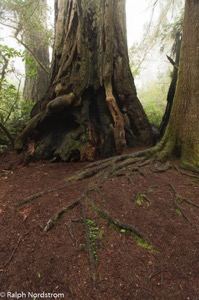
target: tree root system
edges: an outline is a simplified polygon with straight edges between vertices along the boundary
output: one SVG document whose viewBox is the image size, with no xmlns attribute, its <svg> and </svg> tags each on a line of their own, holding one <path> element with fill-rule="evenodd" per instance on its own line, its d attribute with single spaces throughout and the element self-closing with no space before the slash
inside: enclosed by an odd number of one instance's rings
<svg viewBox="0 0 199 300">
<path fill-rule="evenodd" d="M 199 208 L 199 206 L 191 201 L 190 201 L 177 193 L 177 192 L 173 185 L 169 183 L 170 188 L 171 188 L 175 195 L 174 204 L 175 208 L 177 209 L 187 222 L 191 224 L 192 225 L 197 228 L 197 226 L 195 226 L 187 215 L 184 210 L 181 206 L 182 203 L 186 203 L 197 208 Z"/>
<path fill-rule="evenodd" d="M 108 182 L 119 176 L 126 177 L 128 184 L 135 184 L 132 180 L 132 174 L 138 174 L 144 177 L 144 171 L 141 169 L 149 165 L 154 161 L 149 157 L 151 154 L 151 149 L 130 155 L 120 155 L 116 157 L 106 159 L 92 163 L 69 177 L 65 179 L 64 183 L 56 188 L 48 189 L 29 196 L 15 203 L 16 207 L 29 203 L 45 195 L 67 188 L 70 182 L 81 181 L 90 178 L 90 180 L 81 196 L 76 199 L 55 213 L 47 222 L 44 231 L 47 232 L 52 229 L 58 220 L 64 215 L 79 205 L 80 211 L 80 218 L 77 219 L 82 222 L 90 268 L 90 272 L 94 288 L 97 286 L 97 262 L 95 258 L 93 247 L 89 234 L 89 230 L 87 222 L 88 218 L 86 211 L 86 207 L 94 214 L 111 224 L 121 232 L 131 234 L 136 238 L 140 239 L 149 246 L 148 249 L 154 249 L 148 237 L 139 229 L 132 224 L 128 224 L 112 216 L 103 206 L 108 200 L 103 186 Z M 190 219 L 180 205 L 184 202 L 197 208 L 199 208 L 199 206 L 178 194 L 176 190 L 172 184 L 168 184 L 175 196 L 174 201 L 175 208 L 179 211 L 186 221 L 193 225 Z M 136 194 L 134 203 L 135 203 L 141 206 L 144 202 L 148 206 L 153 205 L 144 192 L 139 192 Z M 173 165 L 169 164 L 165 164 L 152 170 L 155 173 L 164 173 L 171 169 Z M 70 237 L 74 240 L 75 239 L 72 228 L 72 219 L 67 225 Z M 100 204 L 95 201 L 97 196 L 100 200 Z M 149 186 L 147 191 L 151 189 Z"/>
</svg>

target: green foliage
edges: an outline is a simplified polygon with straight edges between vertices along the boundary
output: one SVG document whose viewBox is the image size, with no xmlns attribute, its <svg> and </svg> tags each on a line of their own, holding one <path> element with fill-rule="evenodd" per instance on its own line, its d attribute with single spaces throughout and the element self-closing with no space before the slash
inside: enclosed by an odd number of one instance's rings
<svg viewBox="0 0 199 300">
<path fill-rule="evenodd" d="M 150 20 L 147 20 L 145 27 L 145 31 L 141 40 L 139 43 L 134 43 L 129 50 L 129 57 L 131 69 L 134 77 L 139 76 L 143 68 L 143 64 L 146 65 L 146 61 L 151 62 L 151 54 L 156 52 L 154 62 L 158 59 L 159 53 L 164 53 L 164 55 L 174 55 L 176 52 L 176 36 L 181 35 L 182 31 L 183 16 L 184 8 L 184 0 L 175 0 L 177 1 L 169 0 L 154 0 L 154 1 L 150 8 L 151 10 L 151 15 Z"/>
<path fill-rule="evenodd" d="M 0 115 L 1 121 L 7 128 L 13 137 L 15 137 L 23 128 L 27 122 L 29 118 L 30 112 L 33 106 L 33 102 L 25 102 L 22 98 L 19 91 L 16 88 L 12 83 L 10 83 L 6 80 L 5 79 L 2 83 L 2 87 L 0 97 Z"/>
<path fill-rule="evenodd" d="M 5 58 L 10 60 L 11 58 L 20 57 L 21 55 L 21 53 L 15 49 L 7 46 L 7 45 L 0 44 L 0 65 L 4 64 L 4 60 L 3 62 L 2 57 L 6 57 Z"/>
<path fill-rule="evenodd" d="M 23 100 L 20 93 L 20 88 L 21 78 L 17 87 L 11 82 L 7 79 L 8 75 L 15 73 L 15 69 L 12 66 L 12 60 L 18 57 L 22 57 L 21 53 L 13 48 L 9 47 L 6 45 L 0 44 L 0 119 L 1 123 L 5 126 L 13 138 L 20 132 L 28 120 L 30 111 L 33 105 L 34 104 L 30 102 L 28 103 Z M 7 144 L 7 140 L 3 132 L 0 131 L 0 138 L 1 144 Z"/>
<path fill-rule="evenodd" d="M 0 90 L 1 92 L 1 87 L 3 83 L 4 79 L 5 79 L 7 74 L 13 72 L 14 70 L 14 69 L 11 63 L 17 57 L 21 57 L 21 53 L 15 49 L 6 45 L 0 43 Z"/>
<path fill-rule="evenodd" d="M 44 23 L 47 18 L 47 10 L 49 10 L 46 5 L 45 1 L 37 0 L 2 0 L 0 4 L 0 18 L 3 24 L 7 25 L 15 30 L 15 37 L 19 37 L 20 34 L 21 38 L 25 37 L 26 41 L 24 42 L 30 44 L 34 43 L 33 37 L 39 33 L 40 39 L 40 43 L 48 45 L 51 44 L 52 38 L 52 29 L 48 30 L 47 25 Z M 27 41 L 27 36 L 31 36 L 31 40 Z M 39 46 L 37 43 L 36 47 Z M 38 44 L 38 38 L 37 41 Z"/>
<path fill-rule="evenodd" d="M 167 74 L 159 74 L 157 79 L 151 82 L 143 88 L 142 89 L 138 89 L 138 92 L 139 98 L 149 119 L 150 123 L 154 125 L 155 127 L 159 127 L 160 124 L 165 110 L 166 104 L 167 95 L 169 87 L 170 81 L 169 72 L 165 73 Z"/>
<path fill-rule="evenodd" d="M 140 75 L 141 70 L 141 66 L 145 58 L 145 55 L 143 55 L 143 51 L 140 51 L 140 45 L 138 43 L 134 43 L 129 50 L 129 56 L 130 66 L 132 73 L 134 77 L 134 78 Z"/>
<path fill-rule="evenodd" d="M 35 60 L 32 56 L 28 55 L 27 56 L 27 51 L 25 51 L 24 50 L 23 55 L 22 61 L 25 62 L 26 68 L 26 75 L 27 77 L 31 77 L 32 78 L 37 76 L 37 64 Z"/>
<path fill-rule="evenodd" d="M 158 128 L 161 122 L 164 112 L 164 107 L 158 104 L 159 100 L 152 97 L 153 98 L 149 98 L 148 101 L 144 102 L 143 105 L 145 111 L 151 124 Z"/>
<path fill-rule="evenodd" d="M 167 23 L 163 23 L 160 28 L 158 36 L 158 41 L 161 46 L 160 49 L 161 52 L 167 52 L 167 46 L 169 45 L 171 50 L 171 54 L 174 55 L 176 54 L 176 38 L 177 36 L 181 36 L 182 32 L 183 22 L 183 10 L 180 10 L 174 21 L 172 22 Z"/>
<path fill-rule="evenodd" d="M 133 75 L 138 78 L 141 82 L 143 78 L 142 70 L 144 65 L 146 69 L 148 60 L 149 68 L 154 69 L 157 62 L 160 58 L 162 63 L 165 59 L 166 55 L 171 55 L 174 60 L 179 46 L 179 40 L 181 39 L 184 4 L 182 0 L 158 0 L 160 1 L 153 0 L 151 6 L 151 17 L 145 26 L 145 32 L 140 43 L 135 43 L 129 51 L 130 64 Z M 170 67 L 169 62 L 166 67 L 162 64 L 162 68 L 167 68 L 164 74 L 159 74 L 157 78 L 138 90 L 138 95 L 150 122 L 152 124 L 156 127 L 159 127 L 165 110 L 167 95 L 171 79 L 169 76 L 168 66 Z M 155 60 L 153 65 L 150 60 Z"/>
</svg>

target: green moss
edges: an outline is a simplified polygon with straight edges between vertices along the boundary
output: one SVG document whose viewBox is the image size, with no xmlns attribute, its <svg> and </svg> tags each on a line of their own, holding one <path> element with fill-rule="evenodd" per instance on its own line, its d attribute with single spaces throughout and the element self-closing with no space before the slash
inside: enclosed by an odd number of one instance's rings
<svg viewBox="0 0 199 300">
<path fill-rule="evenodd" d="M 57 213 L 55 216 L 54 214 L 53 221 L 57 222 L 55 221 L 58 221 L 59 217 L 59 216 Z"/>
<path fill-rule="evenodd" d="M 186 167 L 194 172 L 196 171 L 198 174 L 199 160 L 199 142 L 198 144 L 195 140 L 193 143 L 190 139 L 185 140 L 187 141 L 183 141 L 181 152 L 182 152 L 181 159 L 182 165 Z"/>
<path fill-rule="evenodd" d="M 139 193 L 136 199 L 136 204 L 140 206 L 142 205 L 144 201 L 143 198 L 145 195 L 141 193 Z"/>
<path fill-rule="evenodd" d="M 177 215 L 182 216 L 182 215 L 181 211 L 177 208 L 175 210 L 177 214 Z"/>
<path fill-rule="evenodd" d="M 58 221 L 61 216 L 66 213 L 67 213 L 68 209 L 66 209 L 68 208 L 64 209 L 60 212 L 54 215 L 53 220 L 54 222 Z"/>
<path fill-rule="evenodd" d="M 144 238 L 141 238 L 136 235 L 134 235 L 135 240 L 137 245 L 138 246 L 145 249 L 152 251 L 154 251 L 154 247 L 143 239 Z"/>
<path fill-rule="evenodd" d="M 89 233 L 89 238 L 92 249 L 92 252 L 95 259 L 97 262 L 98 258 L 97 252 L 98 246 L 97 241 L 99 238 L 99 229 L 96 224 L 92 219 L 87 219 L 87 225 Z"/>
<path fill-rule="evenodd" d="M 150 206 L 150 201 L 149 201 L 144 193 L 139 193 L 136 198 L 136 204 L 139 206 L 143 205 L 144 203 L 148 206 Z"/>
<path fill-rule="evenodd" d="M 109 226 L 109 228 L 113 228 L 113 229 L 118 231 L 124 235 L 124 234 L 128 234 L 128 235 L 133 237 L 136 243 L 136 245 L 142 248 L 146 249 L 150 251 L 154 251 L 155 249 L 154 247 L 142 238 L 137 235 L 133 233 L 129 230 L 124 228 L 119 227 L 112 223 L 110 223 Z"/>
</svg>

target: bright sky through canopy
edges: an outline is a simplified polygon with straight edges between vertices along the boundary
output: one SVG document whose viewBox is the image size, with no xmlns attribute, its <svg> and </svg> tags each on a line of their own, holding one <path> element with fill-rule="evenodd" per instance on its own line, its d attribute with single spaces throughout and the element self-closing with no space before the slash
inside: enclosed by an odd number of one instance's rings
<svg viewBox="0 0 199 300">
<path fill-rule="evenodd" d="M 149 4 L 149 1 L 143 0 L 126 0 L 126 7 L 127 27 L 127 32 L 128 46 L 131 47 L 132 43 L 136 41 L 140 40 L 143 33 L 143 26 L 146 20 L 146 16 L 148 12 L 146 12 L 146 10 Z M 48 0 L 48 4 L 52 9 L 53 11 L 54 7 L 54 0 Z"/>
<path fill-rule="evenodd" d="M 127 36 L 129 49 L 131 47 L 134 42 L 139 41 L 141 40 L 143 33 L 143 26 L 147 19 L 147 14 L 149 18 L 149 11 L 146 11 L 149 3 L 149 1 L 143 0 L 135 1 L 137 0 L 126 0 L 126 8 L 127 30 Z M 18 48 L 21 49 L 14 38 L 11 38 L 11 31 L 9 27 L 4 27 L 1 31 L 1 39 L 2 37 L 7 45 L 8 43 L 10 47 Z M 51 16 L 52 20 L 52 24 L 54 19 L 53 15 L 54 5 L 54 0 L 48 0 L 48 4 L 51 8 L 52 10 L 52 14 Z M 17 61 L 17 64 L 21 70 L 23 68 L 22 64 Z"/>
<path fill-rule="evenodd" d="M 126 12 L 127 28 L 127 32 L 128 46 L 131 47 L 133 43 L 133 42 L 138 41 L 140 40 L 143 34 L 143 28 L 144 24 L 146 21 L 146 15 L 149 15 L 149 11 L 147 11 L 147 8 L 149 4 L 149 1 L 143 0 L 135 1 L 137 0 L 126 0 Z"/>
</svg>

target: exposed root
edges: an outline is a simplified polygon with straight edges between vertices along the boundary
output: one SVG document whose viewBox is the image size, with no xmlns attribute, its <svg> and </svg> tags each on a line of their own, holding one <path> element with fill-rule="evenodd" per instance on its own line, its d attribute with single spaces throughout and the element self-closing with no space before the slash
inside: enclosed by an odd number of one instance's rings
<svg viewBox="0 0 199 300">
<path fill-rule="evenodd" d="M 21 200 L 17 201 L 14 205 L 16 207 L 29 203 L 36 199 L 53 192 L 58 191 L 67 187 L 69 182 L 74 181 L 79 181 L 92 177 L 96 175 L 101 175 L 102 171 L 108 170 L 107 174 L 112 175 L 115 171 L 120 170 L 125 170 L 125 168 L 129 166 L 138 162 L 140 162 L 146 159 L 151 152 L 151 147 L 150 149 L 144 150 L 131 155 L 121 155 L 114 157 L 102 160 L 91 164 L 79 171 L 70 177 L 66 179 L 66 183 L 56 188 L 50 189 L 33 194 Z M 133 169 L 127 168 L 132 171 L 138 171 L 142 176 L 143 174 L 139 168 Z M 117 163 L 122 162 L 119 164 Z"/>
<path fill-rule="evenodd" d="M 55 224 L 60 218 L 63 214 L 67 213 L 69 209 L 73 209 L 75 206 L 79 205 L 81 200 L 86 196 L 84 195 L 82 196 L 76 200 L 69 204 L 65 207 L 60 210 L 49 219 L 44 229 L 45 232 L 49 231 Z"/>
<path fill-rule="evenodd" d="M 192 206 L 197 207 L 195 208 L 199 208 L 199 205 L 198 205 L 187 199 L 178 194 L 176 190 L 172 184 L 169 184 L 169 185 L 177 196 L 178 196 L 182 204 L 184 202 L 191 205 Z"/>
<path fill-rule="evenodd" d="M 92 168 L 94 168 L 100 165 L 104 164 L 109 163 L 108 166 L 110 166 L 110 163 L 116 163 L 114 164 L 127 160 L 127 159 L 138 158 L 142 158 L 143 160 L 147 159 L 148 155 L 149 157 L 151 152 L 152 152 L 152 148 L 150 148 L 148 149 L 134 153 L 130 154 L 124 154 L 112 157 L 111 157 L 101 160 L 91 163 L 82 169 L 82 170 L 86 170 Z M 139 162 L 139 159 L 138 160 Z M 151 159 L 150 160 L 151 162 Z"/>
<path fill-rule="evenodd" d="M 173 185 L 169 183 L 169 185 L 175 194 L 174 204 L 176 209 L 178 209 L 187 222 L 191 224 L 192 225 L 194 225 L 187 215 L 186 214 L 180 205 L 181 204 L 184 202 L 185 202 L 189 204 L 198 208 L 199 208 L 199 206 L 196 204 L 188 200 L 182 196 L 178 194 L 176 190 Z"/>
<path fill-rule="evenodd" d="M 100 172 L 103 171 L 109 167 L 110 167 L 109 163 L 108 163 L 104 165 L 100 165 L 96 167 L 85 169 L 77 172 L 72 176 L 67 180 L 69 181 L 80 181 L 84 179 L 86 179 L 94 176 Z"/>
<path fill-rule="evenodd" d="M 67 228 L 70 236 L 72 240 L 74 240 L 74 236 L 73 231 L 72 223 L 70 220 L 67 224 Z"/>
<path fill-rule="evenodd" d="M 143 161 L 148 158 L 148 157 L 152 152 L 152 148 L 142 151 L 129 155 L 121 155 L 114 157 L 98 161 L 87 166 L 81 170 L 77 172 L 67 180 L 70 181 L 78 181 L 92 177 L 96 175 L 96 174 L 100 175 L 102 171 L 104 171 L 108 169 L 108 172 L 113 172 L 114 168 L 118 170 L 119 169 L 123 170 L 124 169 L 128 166 Z"/>
<path fill-rule="evenodd" d="M 163 173 L 167 171 L 172 168 L 171 164 L 167 162 L 164 166 L 160 168 L 157 167 L 151 171 L 155 172 L 153 173 Z"/>
<path fill-rule="evenodd" d="M 89 234 L 89 230 L 87 224 L 87 219 L 86 217 L 84 205 L 81 202 L 81 211 L 84 228 L 84 230 L 86 241 L 86 242 L 88 253 L 90 268 L 91 276 L 94 288 L 95 287 L 96 287 L 97 280 L 97 276 L 96 265 L 95 259 L 92 246 L 90 240 Z"/>
<path fill-rule="evenodd" d="M 133 167 L 135 168 L 128 168 L 128 170 L 125 170 L 125 169 L 121 171 L 120 170 L 115 172 L 113 172 L 113 171 L 109 173 L 107 177 L 109 178 L 120 177 L 127 177 L 128 180 L 131 185 L 132 183 L 132 181 L 130 175 L 129 177 L 129 173 L 132 174 L 133 172 L 137 172 L 139 175 L 144 176 L 145 176 L 143 172 L 137 167 Z"/>
<path fill-rule="evenodd" d="M 90 239 L 89 230 L 87 222 L 87 219 L 85 211 L 85 207 L 83 202 L 90 192 L 95 191 L 99 195 L 102 202 L 106 201 L 105 200 L 104 195 L 101 189 L 101 186 L 97 185 L 94 185 L 89 188 L 77 199 L 69 204 L 65 207 L 60 210 L 49 219 L 44 229 L 45 232 L 49 231 L 55 224 L 59 220 L 61 216 L 68 212 L 71 209 L 79 205 L 81 209 L 81 219 L 71 220 L 67 225 L 69 234 L 73 240 L 74 236 L 73 234 L 71 225 L 71 221 L 82 221 L 83 223 L 86 242 L 88 253 L 89 260 L 90 270 L 93 286 L 95 288 L 97 284 L 97 269 L 95 257 L 95 249 L 93 249 L 92 241 Z M 113 218 L 110 214 L 98 207 L 94 202 L 94 200 L 90 200 L 88 203 L 91 207 L 96 212 L 107 221 L 117 227 L 121 230 L 124 230 L 131 233 L 135 235 L 135 239 L 139 238 L 145 243 L 147 243 L 151 247 L 143 233 L 140 232 L 137 228 L 130 224 L 123 223 L 118 220 Z"/>
<path fill-rule="evenodd" d="M 147 238 L 135 227 L 130 224 L 121 223 L 119 220 L 115 219 L 108 213 L 104 210 L 101 209 L 95 205 L 95 208 L 100 215 L 110 223 L 114 224 L 114 225 L 120 229 L 124 229 L 134 234 L 138 237 L 142 239 L 148 243 Z"/>
<path fill-rule="evenodd" d="M 141 192 L 137 194 L 135 198 L 135 202 L 140 206 L 145 202 L 147 205 L 148 206 L 152 205 L 151 204 L 151 202 L 148 198 L 145 193 L 141 193 Z"/>
<path fill-rule="evenodd" d="M 147 150 L 136 153 L 135 154 L 121 155 L 98 161 L 90 164 L 65 180 L 60 186 L 36 193 L 15 203 L 15 207 L 32 202 L 34 200 L 46 195 L 68 187 L 70 182 L 75 181 L 79 181 L 93 177 L 85 190 L 80 197 L 56 212 L 47 222 L 44 231 L 48 232 L 64 214 L 76 207 L 80 208 L 80 213 L 79 218 L 70 220 L 66 225 L 71 239 L 74 240 L 75 238 L 72 225 L 72 222 L 80 221 L 83 226 L 85 237 L 85 242 L 87 247 L 90 270 L 93 286 L 96 287 L 98 278 L 97 269 L 97 261 L 95 255 L 95 250 L 90 237 L 88 222 L 85 209 L 89 207 L 96 214 L 110 224 L 114 225 L 114 227 L 121 232 L 125 232 L 133 237 L 137 241 L 139 240 L 147 245 L 150 250 L 153 248 L 148 239 L 140 230 L 133 225 L 124 223 L 119 220 L 114 218 L 110 213 L 100 207 L 95 203 L 95 197 L 101 203 L 108 201 L 102 185 L 115 176 L 126 176 L 126 177 L 130 184 L 133 184 L 131 177 L 131 172 L 138 172 L 140 175 L 145 176 L 141 168 L 154 162 L 155 153 L 153 149 L 147 149 Z M 180 205 L 185 202 L 199 209 L 199 205 L 196 204 L 184 198 L 178 194 L 172 184 L 169 184 L 175 195 L 174 205 L 176 209 L 178 209 L 184 218 L 192 225 L 193 224 Z M 151 205 L 151 201 L 147 198 L 147 194 L 158 186 L 149 186 L 146 193 L 137 193 L 135 200 L 138 205 L 142 205 L 143 204 L 147 206 Z M 167 163 L 161 168 L 154 169 L 153 172 L 161 173 L 166 171 L 172 167 Z M 21 236 L 11 256 L 1 271 L 7 266 L 12 259 L 22 239 Z M 90 199 L 90 193 L 93 192 L 94 199 Z M 149 280 L 158 274 L 154 273 L 150 276 Z M 190 177 L 196 177 L 195 175 Z"/>
<path fill-rule="evenodd" d="M 133 169 L 129 167 L 131 166 L 131 165 L 136 163 L 137 161 L 137 160 L 133 158 L 130 158 L 120 163 L 116 164 L 114 164 L 111 168 L 111 169 L 108 174 L 109 176 L 107 177 L 111 177 L 111 175 L 117 174 L 118 171 L 125 171 L 127 170 L 129 171 L 136 170 L 137 172 L 138 168 L 138 167 Z M 139 158 L 138 160 L 140 160 Z"/>
<path fill-rule="evenodd" d="M 175 165 L 175 169 L 180 173 L 183 175 L 193 178 L 199 179 L 198 175 L 195 175 L 191 173 L 185 172 L 187 171 L 184 171 L 188 169 L 182 170 L 180 170 L 177 165 Z M 191 171 L 193 172 L 192 169 Z"/>
<path fill-rule="evenodd" d="M 29 233 L 28 231 L 25 235 L 21 236 L 20 237 L 12 253 L 10 257 L 6 262 L 3 267 L 0 267 L 0 272 L 3 272 L 6 267 L 11 261 L 14 256 L 15 252 L 16 254 L 17 249 L 19 246 L 19 245 L 22 241 Z"/>
<path fill-rule="evenodd" d="M 106 202 L 106 198 L 101 189 L 101 187 L 97 186 L 95 189 L 95 190 L 98 194 L 99 195 L 102 202 Z"/>
<path fill-rule="evenodd" d="M 146 159 L 142 162 L 138 164 L 138 167 L 143 167 L 147 165 L 152 164 L 154 162 L 154 158 L 152 158 L 148 159 L 146 161 Z"/>
<path fill-rule="evenodd" d="M 14 205 L 16 207 L 18 207 L 31 202 L 34 200 L 39 198 L 43 196 L 53 192 L 58 191 L 67 187 L 68 185 L 68 183 L 65 184 L 60 186 L 56 188 L 50 189 L 36 193 L 29 196 L 21 200 L 17 201 Z"/>
<path fill-rule="evenodd" d="M 184 162 L 182 165 L 182 169 L 183 168 L 186 170 L 188 170 L 194 173 L 199 174 L 199 167 L 197 166 L 195 166 L 189 163 Z"/>
</svg>

